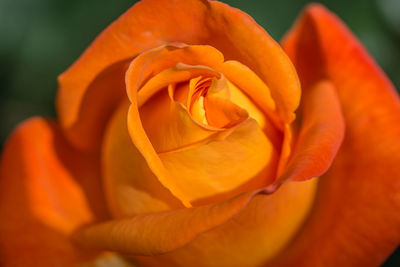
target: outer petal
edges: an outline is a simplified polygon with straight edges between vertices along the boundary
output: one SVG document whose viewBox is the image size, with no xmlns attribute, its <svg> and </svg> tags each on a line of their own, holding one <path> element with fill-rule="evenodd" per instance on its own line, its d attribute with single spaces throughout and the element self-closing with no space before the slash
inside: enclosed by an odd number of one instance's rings
<svg viewBox="0 0 400 267">
<path fill-rule="evenodd" d="M 149 266 L 194 266 L 198 267 L 213 266 L 261 266 L 279 253 L 288 243 L 297 232 L 311 209 L 314 198 L 318 180 L 315 179 L 300 183 L 287 183 L 274 193 L 270 195 L 256 195 L 246 207 L 225 223 L 218 226 L 197 236 L 197 238 L 185 246 L 170 253 L 153 257 L 141 257 L 137 260 Z"/>
<path fill-rule="evenodd" d="M 97 248 L 113 250 L 132 255 L 153 255 L 169 253 L 158 257 L 140 258 L 150 266 L 252 266 L 257 265 L 273 256 L 284 247 L 301 225 L 311 206 L 314 196 L 317 179 L 301 183 L 289 183 L 284 185 L 275 193 L 271 195 L 265 195 L 258 191 L 246 193 L 229 200 L 210 205 L 173 211 L 140 215 L 130 218 L 115 220 L 100 224 L 90 226 L 77 233 L 77 238 L 84 244 Z"/>
<path fill-rule="evenodd" d="M 89 155 L 78 154 L 66 144 L 56 125 L 52 123 L 39 118 L 33 118 L 19 126 L 8 141 L 5 148 L 0 167 L 0 265 L 11 266 L 69 266 L 82 260 L 86 260 L 90 254 L 75 247 L 69 240 L 69 234 L 79 226 L 106 217 L 102 195 L 98 181 L 99 176 L 97 159 Z"/>
<path fill-rule="evenodd" d="M 95 100 L 102 108 L 94 108 L 84 104 L 89 95 L 96 98 L 97 86 L 90 86 L 103 70 L 112 65 L 132 58 L 144 51 L 166 43 L 179 42 L 190 44 L 210 44 L 223 52 L 227 59 L 235 59 L 250 67 L 272 90 L 272 95 L 286 111 L 294 111 L 298 105 L 300 96 L 300 90 L 297 75 L 290 61 L 275 41 L 258 25 L 249 16 L 238 10 L 221 3 L 212 1 L 188 0 L 173 1 L 169 0 L 145 0 L 135 5 L 111 25 L 101 34 L 97 38 L 79 59 L 64 73 L 59 78 L 59 92 L 57 100 L 57 107 L 62 125 L 66 130 L 70 140 L 75 144 L 86 149 L 96 147 L 96 141 L 102 133 L 100 126 L 95 133 L 90 130 L 93 125 L 104 126 L 104 121 L 110 113 L 111 108 L 116 102 L 104 97 Z M 83 118 L 80 114 L 88 113 L 86 109 L 90 110 L 90 117 Z M 109 96 L 113 96 L 116 92 L 110 89 Z M 293 113 L 286 118 L 293 119 Z M 115 88 L 111 83 L 106 87 Z"/>
<path fill-rule="evenodd" d="M 171 174 L 170 179 L 166 181 L 165 186 L 171 190 L 178 188 L 185 193 L 184 197 L 192 203 L 200 199 L 204 199 L 223 194 L 225 199 L 231 198 L 237 194 L 249 190 L 249 186 L 241 188 L 244 185 L 250 183 L 253 190 L 264 187 L 271 182 L 271 177 L 274 177 L 277 158 L 276 152 L 271 143 L 266 137 L 254 119 L 248 119 L 235 127 L 232 133 L 222 140 L 211 142 L 183 150 L 164 153 L 158 155 L 169 174 Z M 239 189 L 238 193 L 235 189 Z"/>
<path fill-rule="evenodd" d="M 300 127 L 292 153 L 289 160 L 277 182 L 278 183 L 288 180 L 293 180 L 300 181 L 322 175 L 330 166 L 343 140 L 344 132 L 344 121 L 334 86 L 329 81 L 321 81 L 306 90 L 303 96 L 302 104 L 299 113 Z"/>
<path fill-rule="evenodd" d="M 130 218 L 123 218 L 89 226 L 81 230 L 76 233 L 76 239 L 85 245 L 102 249 L 112 250 L 132 255 L 153 255 L 167 252 L 180 247 L 192 240 L 200 233 L 215 227 L 225 222 L 241 210 L 257 192 L 248 192 L 250 193 L 240 195 L 233 199 L 215 204 L 193 208 L 138 215 Z"/>
<path fill-rule="evenodd" d="M 65 131 L 68 139 L 77 147 L 86 150 L 98 150 L 100 146 L 105 126 L 113 111 L 124 97 L 126 98 L 125 84 L 124 81 L 125 73 L 129 64 L 129 60 L 118 62 L 102 70 L 91 83 L 87 86 L 86 91 L 81 100 L 81 107 L 77 114 L 79 121 L 70 125 Z M 74 111 L 74 101 L 75 93 L 71 91 L 69 96 L 62 98 L 62 102 L 65 107 L 66 114 Z M 60 120 L 63 121 L 63 114 L 60 112 Z"/>
<path fill-rule="evenodd" d="M 284 47 L 296 66 L 303 84 L 307 85 L 314 81 L 322 78 L 329 79 L 335 86 L 341 103 L 347 128 L 344 142 L 331 168 L 321 179 L 313 212 L 307 223 L 291 247 L 270 266 L 379 266 L 400 242 L 400 102 L 392 85 L 370 57 L 362 46 L 337 17 L 319 5 L 310 5 L 284 40 Z"/>
</svg>

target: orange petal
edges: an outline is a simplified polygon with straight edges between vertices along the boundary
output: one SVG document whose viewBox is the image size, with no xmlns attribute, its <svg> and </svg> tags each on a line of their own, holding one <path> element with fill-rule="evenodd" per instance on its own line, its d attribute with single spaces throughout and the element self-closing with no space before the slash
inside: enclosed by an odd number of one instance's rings
<svg viewBox="0 0 400 267">
<path fill-rule="evenodd" d="M 274 145 L 277 150 L 280 150 L 282 141 L 282 132 L 280 123 L 277 114 L 272 115 L 266 110 L 266 106 L 261 106 L 260 103 L 265 103 L 267 97 L 258 97 L 255 95 L 250 95 L 250 90 L 254 89 L 253 84 L 247 83 L 245 90 L 242 90 L 237 87 L 228 80 L 227 79 L 227 83 L 229 90 L 229 98 L 231 102 L 237 105 L 247 111 L 250 117 L 256 120 L 260 127 L 264 131 L 266 135 Z M 267 91 L 259 91 L 260 95 L 264 95 L 264 93 L 268 95 Z M 252 91 L 256 93 L 256 90 Z"/>
<path fill-rule="evenodd" d="M 271 266 L 326 266 L 327 262 L 331 266 L 379 266 L 400 242 L 400 157 L 400 102 L 393 86 L 359 42 L 339 19 L 320 5 L 312 5 L 308 7 L 285 39 L 284 46 L 299 71 L 302 82 L 307 83 L 323 78 L 330 80 L 335 86 L 342 109 L 346 125 L 346 132 L 343 144 L 330 169 L 321 179 L 313 211 L 308 221 L 296 240 Z"/>
<path fill-rule="evenodd" d="M 183 207 L 179 200 L 175 199 L 169 191 L 160 184 L 158 180 L 147 166 L 146 161 L 131 141 L 126 123 L 129 104 L 127 100 L 117 110 L 110 121 L 104 139 L 102 154 L 102 165 L 104 185 L 110 210 L 115 217 L 145 213 L 155 212 Z"/>
<path fill-rule="evenodd" d="M 144 53 L 139 56 L 133 61 L 127 74 L 128 84 L 127 91 L 131 101 L 137 101 L 139 107 L 158 91 L 172 83 L 182 82 L 186 79 L 190 79 L 200 75 L 207 77 L 212 76 L 220 77 L 224 74 L 216 70 L 225 71 L 233 78 L 235 83 L 245 86 L 242 91 L 228 81 L 229 90 L 232 94 L 231 98 L 234 103 L 246 109 L 249 108 L 250 115 L 254 115 L 254 117 L 267 132 L 269 136 L 277 135 L 274 131 L 275 126 L 270 123 L 266 116 L 274 117 L 275 124 L 279 124 L 279 119 L 271 112 L 275 110 L 275 105 L 274 101 L 271 97 L 269 88 L 250 70 L 238 62 L 229 61 L 225 62 L 222 54 L 213 47 L 201 45 L 191 46 L 184 45 L 176 46 L 168 45 L 151 50 Z M 293 110 L 286 111 L 291 117 Z M 242 76 L 242 80 L 237 78 Z"/>
<path fill-rule="evenodd" d="M 286 118 L 290 120 L 295 119 L 291 112 L 295 111 L 299 104 L 301 91 L 296 71 L 291 62 L 281 48 L 266 32 L 263 28 L 256 23 L 251 17 L 237 9 L 232 9 L 228 5 L 215 1 L 210 1 L 211 10 L 213 11 L 206 23 L 212 30 L 210 44 L 220 50 L 224 55 L 227 60 L 235 60 L 245 65 L 261 78 L 269 88 L 277 106 L 284 107 L 284 110 L 289 111 Z M 267 98 L 267 95 L 262 96 Z"/>
<path fill-rule="evenodd" d="M 170 68 L 163 70 L 159 73 L 150 78 L 140 89 L 137 96 L 138 106 L 141 107 L 145 102 L 159 91 L 166 88 L 171 84 L 174 84 L 187 81 L 196 77 L 201 76 L 206 77 L 210 76 L 211 77 L 215 76 L 217 77 L 221 74 L 213 70 L 208 67 L 199 65 L 194 66 L 181 63 L 177 63 L 176 65 Z"/>
<path fill-rule="evenodd" d="M 75 234 L 76 239 L 86 246 L 107 250 L 117 251 L 131 255 L 151 255 L 168 252 L 184 245 L 195 238 L 199 234 L 225 222 L 242 209 L 256 192 L 251 192 L 237 197 L 228 201 L 206 206 L 163 212 L 139 215 L 129 218 L 120 219 L 85 227 Z"/>
<path fill-rule="evenodd" d="M 126 98 L 125 83 L 125 73 L 129 65 L 129 61 L 122 61 L 112 65 L 101 71 L 91 83 L 87 87 L 80 101 L 80 107 L 77 116 L 79 118 L 70 123 L 68 127 L 64 127 L 64 131 L 69 141 L 78 148 L 85 150 L 99 150 L 102 138 L 107 122 L 113 111 L 118 105 L 122 98 Z M 68 92 L 68 96 L 62 96 L 64 91 L 60 89 L 58 92 L 57 106 L 64 105 L 63 112 L 58 110 L 61 122 L 66 115 L 74 111 L 74 101 L 75 94 L 72 90 Z"/>
<path fill-rule="evenodd" d="M 299 120 L 301 121 L 300 130 L 290 158 L 277 182 L 288 180 L 300 181 L 322 175 L 330 166 L 342 142 L 344 134 L 344 122 L 340 108 L 340 105 L 333 85 L 327 81 L 323 81 L 318 83 L 304 92 L 301 107 L 301 114 Z"/>
<path fill-rule="evenodd" d="M 204 103 L 205 115 L 209 124 L 214 127 L 221 128 L 227 128 L 232 127 L 242 122 L 249 117 L 247 111 L 236 105 L 231 102 L 230 100 L 219 97 L 213 96 L 208 96 L 204 98 Z"/>
<path fill-rule="evenodd" d="M 195 200 L 230 191 L 254 178 L 258 180 L 250 189 L 260 188 L 271 182 L 270 178 L 274 175 L 277 156 L 273 146 L 253 119 L 238 125 L 234 128 L 220 129 L 208 129 L 195 122 L 182 104 L 171 101 L 165 89 L 148 101 L 140 110 L 140 121 L 134 119 L 138 112 L 132 112 L 128 116 L 128 125 L 131 129 L 130 134 L 133 140 L 151 168 L 158 168 L 153 171 L 162 184 L 169 189 L 177 197 L 183 201 L 191 202 Z M 226 164 L 235 166 L 226 171 Z M 256 178 L 261 170 L 264 176 Z"/>
<path fill-rule="evenodd" d="M 151 257 L 135 257 L 139 262 L 149 266 L 258 266 L 275 256 L 293 237 L 306 217 L 312 205 L 318 180 L 314 179 L 303 183 L 289 183 L 284 185 L 272 195 L 257 194 L 257 191 L 240 195 L 230 200 L 210 205 L 180 210 L 136 216 L 132 218 L 116 220 L 87 227 L 77 233 L 77 238 L 84 244 L 102 249 L 113 250 L 132 255 L 147 255 Z"/>
<path fill-rule="evenodd" d="M 218 50 L 213 47 L 205 45 L 190 45 L 171 45 L 163 46 L 144 52 L 132 61 L 126 75 L 127 82 L 130 86 L 126 90 L 131 101 L 134 101 L 138 92 L 142 89 L 146 82 L 152 83 L 155 85 L 149 85 L 150 88 L 144 91 L 154 92 L 156 88 L 162 88 L 162 85 L 166 86 L 169 79 L 172 78 L 171 82 L 178 82 L 184 80 L 185 76 L 188 79 L 198 73 L 205 73 L 209 75 L 215 72 L 207 67 L 212 68 L 223 63 L 224 57 Z M 149 95 L 144 99 L 148 99 L 152 94 L 147 92 L 139 94 Z M 159 76 L 149 81 L 156 73 Z M 139 104 L 146 101 L 138 99 Z"/>
<path fill-rule="evenodd" d="M 184 192 L 187 199 L 191 202 L 201 199 L 228 192 L 237 188 L 253 179 L 259 180 L 252 189 L 262 188 L 270 182 L 275 172 L 277 156 L 271 143 L 253 119 L 248 119 L 240 124 L 225 138 L 216 142 L 211 141 L 205 144 L 178 151 L 173 151 L 165 153 L 160 153 L 159 156 L 165 168 L 171 175 L 171 179 L 164 185 L 169 188 L 175 186 Z M 259 173 L 263 173 L 263 177 L 257 179 Z M 228 194 L 225 199 L 235 196 Z"/>
<path fill-rule="evenodd" d="M 45 266 L 72 265 L 87 259 L 91 254 L 84 250 L 78 249 L 70 242 L 69 237 L 70 233 L 83 224 L 106 218 L 106 213 L 99 182 L 100 175 L 98 161 L 96 157 L 80 154 L 68 146 L 57 126 L 53 123 L 40 118 L 33 118 L 21 124 L 15 131 L 7 142 L 2 157 L 0 168 L 0 247 L 1 261 L 3 265 L 30 266 L 36 265 Z"/>
<path fill-rule="evenodd" d="M 145 131 L 141 122 L 141 119 L 138 110 L 137 105 L 135 100 L 131 105 L 128 111 L 128 130 L 132 140 L 135 145 L 139 151 L 144 157 L 149 167 L 159 180 L 163 186 L 165 186 L 169 183 L 167 182 L 172 180 L 157 154 Z M 192 207 L 185 193 L 177 187 L 170 186 L 166 188 L 168 188 L 174 196 L 179 198 L 186 207 Z"/>
<path fill-rule="evenodd" d="M 295 110 L 298 105 L 300 97 L 300 90 L 297 75 L 290 61 L 277 43 L 258 25 L 246 14 L 225 4 L 213 1 L 185 0 L 174 1 L 168 0 L 145 0 L 136 4 L 100 34 L 75 63 L 59 77 L 59 91 L 57 99 L 57 107 L 61 124 L 68 134 L 73 142 L 86 148 L 95 146 L 95 142 L 102 133 L 97 126 L 95 132 L 91 131 L 92 124 L 105 126 L 104 118 L 111 115 L 111 105 L 117 103 L 111 101 L 106 97 L 96 98 L 97 89 L 90 93 L 90 86 L 101 73 L 114 64 L 133 58 L 142 52 L 166 43 L 209 44 L 215 47 L 224 53 L 228 59 L 234 59 L 250 67 L 271 89 L 278 100 L 291 110 Z M 113 97 L 115 90 L 106 90 L 109 97 Z M 93 102 L 96 108 L 86 105 L 85 102 Z M 91 110 L 85 118 L 81 116 Z M 76 136 L 81 136 L 82 141 L 77 140 Z M 108 88 L 116 88 L 111 83 Z M 88 98 L 95 98 L 93 101 Z"/>
<path fill-rule="evenodd" d="M 177 150 L 201 143 L 207 142 L 208 139 L 212 140 L 217 138 L 226 131 L 223 129 L 219 129 L 208 127 L 197 122 L 183 105 L 172 100 L 169 96 L 167 90 L 162 90 L 139 109 L 141 126 L 137 125 L 134 127 L 143 127 L 148 138 L 154 149 L 157 153 L 164 153 L 170 151 Z"/>
<path fill-rule="evenodd" d="M 153 101 L 160 100 L 155 104 L 148 104 L 148 113 L 144 105 L 139 112 L 139 97 L 148 93 L 141 94 L 141 88 L 146 88 L 145 82 L 150 80 L 151 76 L 175 65 L 180 62 L 187 64 L 199 64 L 214 67 L 222 64 L 223 60 L 222 54 L 214 48 L 209 46 L 187 46 L 183 45 L 179 47 L 175 46 L 160 47 L 142 54 L 132 62 L 126 74 L 126 81 L 127 91 L 131 101 L 131 105 L 128 117 L 128 127 L 132 140 L 144 157 L 150 168 L 164 186 L 168 189 L 187 206 L 190 206 L 190 201 L 196 199 L 178 185 L 179 180 L 175 179 L 160 159 L 157 153 L 172 151 L 195 144 L 194 136 L 198 141 L 209 140 L 205 139 L 212 134 L 218 137 L 218 132 L 214 129 L 209 130 L 194 123 L 179 103 L 173 103 L 166 90 L 153 97 Z M 263 164 L 253 171 L 252 176 L 268 165 L 268 169 L 272 170 L 274 155 L 274 149 L 269 141 L 262 132 L 258 132 L 256 140 L 263 140 L 261 147 L 266 149 L 259 155 L 264 155 Z M 251 176 L 241 176 L 236 183 L 232 183 L 232 189 L 248 180 Z M 209 192 L 218 193 L 223 192 L 219 189 Z M 153 92 L 152 88 L 160 87 L 149 86 L 148 91 Z M 211 195 L 201 195 L 206 198 Z M 260 186 L 265 185 L 265 180 Z"/>
<path fill-rule="evenodd" d="M 271 91 L 265 83 L 252 71 L 246 66 L 236 61 L 231 60 L 225 62 L 219 67 L 219 71 L 220 71 L 226 76 L 228 80 L 243 91 L 257 106 L 260 109 L 266 114 L 274 121 L 276 126 L 281 127 L 282 122 L 291 122 L 294 118 L 294 109 L 285 106 L 285 103 L 279 102 L 278 108 L 281 113 L 281 118 L 278 117 L 276 113 L 277 111 L 277 107 L 274 100 L 271 95 Z"/>
<path fill-rule="evenodd" d="M 262 129 L 265 129 L 266 127 L 271 128 L 275 128 L 274 125 L 268 124 L 266 115 L 262 112 L 262 108 L 259 107 L 255 104 L 253 99 L 248 97 L 245 93 L 234 85 L 229 81 L 227 81 L 227 85 L 229 89 L 229 98 L 231 102 L 239 106 L 248 112 L 249 116 L 257 121 L 257 122 Z"/>
</svg>

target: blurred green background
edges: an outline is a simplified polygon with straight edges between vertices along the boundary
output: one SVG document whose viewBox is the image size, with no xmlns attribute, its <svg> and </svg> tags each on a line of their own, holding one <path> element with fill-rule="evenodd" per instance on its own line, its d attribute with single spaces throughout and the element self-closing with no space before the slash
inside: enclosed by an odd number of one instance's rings
<svg viewBox="0 0 400 267">
<path fill-rule="evenodd" d="M 24 119 L 35 115 L 55 117 L 54 101 L 57 88 L 56 77 L 74 62 L 100 31 L 132 5 L 136 1 L 126 0 L 100 1 L 96 0 L 73 0 L 65 1 L 43 0 L 0 0 L 0 150 L 6 137 L 17 124 Z M 312 2 L 321 2 L 341 17 L 364 44 L 393 82 L 400 89 L 400 0 L 326 0 Z M 300 11 L 309 1 L 301 0 L 227 0 L 225 2 L 248 13 L 272 35 L 278 41 L 289 28 Z M 399 266 L 399 252 L 387 262 L 384 266 Z"/>
</svg>

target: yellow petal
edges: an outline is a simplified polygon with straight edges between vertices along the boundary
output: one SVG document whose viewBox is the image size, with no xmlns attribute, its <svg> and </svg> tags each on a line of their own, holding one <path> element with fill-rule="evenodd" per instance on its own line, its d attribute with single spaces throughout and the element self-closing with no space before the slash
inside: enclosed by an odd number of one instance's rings
<svg viewBox="0 0 400 267">
<path fill-rule="evenodd" d="M 110 210 L 115 217 L 159 211 L 182 207 L 180 201 L 174 198 L 170 192 L 165 188 L 161 184 L 151 171 L 143 157 L 131 141 L 126 123 L 129 103 L 127 102 L 122 104 L 113 116 L 107 128 L 103 144 L 102 156 L 103 178 L 108 205 Z"/>
<path fill-rule="evenodd" d="M 289 243 L 293 240 L 312 208 L 318 183 L 318 178 L 299 183 L 295 182 L 287 183 L 274 193 L 269 195 L 255 195 L 249 204 L 231 219 L 215 228 L 204 232 L 191 242 L 182 247 L 171 252 L 149 257 L 138 257 L 138 261 L 145 266 L 192 266 L 196 267 L 211 266 L 263 266 L 282 252 Z M 296 266 L 296 263 L 291 265 L 271 265 L 274 266 Z"/>
<path fill-rule="evenodd" d="M 139 108 L 143 104 L 160 90 L 166 88 L 170 84 L 174 84 L 192 79 L 196 77 L 205 76 L 213 77 L 214 76 L 219 76 L 220 74 L 214 70 L 206 66 L 200 65 L 193 66 L 181 63 L 178 63 L 172 67 L 164 70 L 150 78 L 140 89 L 137 96 Z"/>
<path fill-rule="evenodd" d="M 212 96 L 206 96 L 204 101 L 205 115 L 209 124 L 209 125 L 220 128 L 227 128 L 232 127 L 243 121 L 249 117 L 247 111 L 234 104 L 230 101 L 226 99 L 220 97 Z"/>
<path fill-rule="evenodd" d="M 174 151 L 167 153 L 160 153 L 159 156 L 163 164 L 171 175 L 172 182 L 184 192 L 190 202 L 220 194 L 235 189 L 250 180 L 265 169 L 269 170 L 269 175 L 265 175 L 264 179 L 260 181 L 258 188 L 260 188 L 268 183 L 268 178 L 275 169 L 276 163 L 276 152 L 270 142 L 259 127 L 255 120 L 249 119 L 242 123 L 229 135 L 225 139 L 205 144 L 180 151 Z"/>
<path fill-rule="evenodd" d="M 163 90 L 153 97 L 145 104 L 139 110 L 141 122 L 146 134 L 155 150 L 159 153 L 179 149 L 201 142 L 214 135 L 219 134 L 222 130 L 206 127 L 201 125 L 192 118 L 187 109 L 180 103 L 171 100 L 167 90 Z"/>
<path fill-rule="evenodd" d="M 230 100 L 234 103 L 242 108 L 247 111 L 250 117 L 256 120 L 260 127 L 262 128 L 266 127 L 266 123 L 267 124 L 265 115 L 261 109 L 248 97 L 242 91 L 229 81 L 227 81 L 230 95 Z"/>
</svg>

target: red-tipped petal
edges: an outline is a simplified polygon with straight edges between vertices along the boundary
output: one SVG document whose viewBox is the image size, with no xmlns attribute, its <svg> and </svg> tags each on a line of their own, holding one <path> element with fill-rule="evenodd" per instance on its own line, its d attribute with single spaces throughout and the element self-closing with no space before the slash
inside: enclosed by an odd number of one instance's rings
<svg viewBox="0 0 400 267">
<path fill-rule="evenodd" d="M 399 243 L 400 238 L 400 101 L 391 83 L 353 35 L 337 17 L 320 5 L 311 5 L 306 10 L 284 40 L 284 47 L 296 66 L 304 88 L 321 79 L 327 79 L 332 82 L 337 92 L 346 124 L 346 132 L 344 141 L 333 164 L 327 173 L 321 177 L 314 209 L 307 223 L 295 241 L 271 266 L 379 266 Z"/>
<path fill-rule="evenodd" d="M 302 101 L 299 116 L 300 123 L 299 128 L 299 132 L 288 162 L 279 178 L 278 183 L 286 180 L 301 181 L 322 175 L 330 166 L 336 155 L 343 140 L 345 128 L 344 121 L 334 86 L 329 81 L 321 81 L 305 91 Z"/>
</svg>

